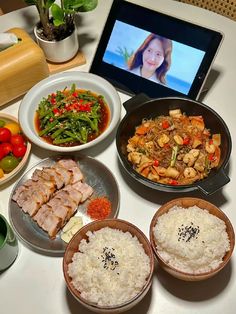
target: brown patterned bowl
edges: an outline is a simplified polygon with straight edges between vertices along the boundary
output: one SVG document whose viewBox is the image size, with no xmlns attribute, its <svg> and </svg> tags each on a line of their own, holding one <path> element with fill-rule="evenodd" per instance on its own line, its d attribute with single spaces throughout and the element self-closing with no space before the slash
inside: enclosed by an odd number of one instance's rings
<svg viewBox="0 0 236 314">
<path fill-rule="evenodd" d="M 207 279 L 215 275 L 224 268 L 229 261 L 231 257 L 234 248 L 235 242 L 235 236 L 233 227 L 230 221 L 226 215 L 217 207 L 211 203 L 202 199 L 198 198 L 189 197 L 180 198 L 174 199 L 161 206 L 157 211 L 154 216 L 151 222 L 150 227 L 150 239 L 152 248 L 155 255 L 161 267 L 170 274 L 179 279 L 187 281 L 198 281 Z M 172 266 L 162 258 L 157 248 L 157 242 L 153 230 L 156 225 L 158 218 L 164 214 L 169 212 L 169 210 L 175 206 L 178 206 L 184 208 L 188 208 L 195 205 L 199 207 L 199 208 L 207 210 L 211 214 L 219 218 L 225 222 L 226 226 L 226 231 L 228 235 L 230 243 L 230 249 L 223 258 L 223 262 L 216 268 L 211 270 L 211 271 L 199 273 L 191 273 L 182 271 Z"/>
<path fill-rule="evenodd" d="M 63 268 L 64 276 L 67 286 L 69 290 L 72 294 L 82 305 L 95 312 L 100 313 L 120 313 L 130 309 L 141 301 L 148 291 L 151 286 L 152 282 L 152 278 L 154 267 L 154 257 L 151 246 L 149 241 L 142 231 L 132 224 L 126 221 L 118 219 L 108 219 L 104 220 L 98 220 L 91 223 L 85 226 L 76 233 L 67 246 L 63 260 Z M 78 251 L 78 247 L 82 239 L 88 239 L 87 232 L 90 231 L 96 231 L 105 227 L 109 227 L 113 229 L 117 229 L 122 231 L 131 233 L 132 236 L 136 236 L 138 240 L 142 245 L 146 254 L 149 256 L 150 262 L 150 272 L 147 278 L 145 284 L 141 290 L 135 297 L 128 301 L 118 305 L 114 306 L 100 306 L 94 303 L 90 302 L 82 297 L 80 292 L 73 286 L 72 281 L 68 273 L 68 264 L 71 263 L 74 253 Z"/>
</svg>

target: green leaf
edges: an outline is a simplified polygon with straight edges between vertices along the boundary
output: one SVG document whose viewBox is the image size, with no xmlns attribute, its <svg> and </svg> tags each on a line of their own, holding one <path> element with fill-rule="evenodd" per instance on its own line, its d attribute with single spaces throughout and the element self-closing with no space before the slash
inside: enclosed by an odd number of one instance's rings
<svg viewBox="0 0 236 314">
<path fill-rule="evenodd" d="M 64 23 L 64 13 L 63 9 L 61 9 L 58 5 L 54 3 L 55 4 L 52 4 L 51 8 L 51 12 L 53 17 L 53 21 L 55 26 L 58 26 Z"/>
<path fill-rule="evenodd" d="M 64 0 L 64 5 L 65 9 L 71 9 L 78 8 L 82 6 L 83 6 L 86 1 L 87 0 Z"/>
<path fill-rule="evenodd" d="M 96 0 L 85 0 L 83 5 L 77 8 L 75 8 L 75 11 L 80 12 L 85 12 L 90 11 L 96 8 L 96 7 L 98 3 L 98 1 Z M 75 4 L 74 5 L 75 7 Z"/>
<path fill-rule="evenodd" d="M 46 9 L 49 9 L 55 1 L 56 0 L 47 0 L 45 5 Z"/>
<path fill-rule="evenodd" d="M 64 21 L 59 20 L 55 19 L 53 19 L 53 23 L 55 26 L 59 26 L 65 23 L 64 22 Z"/>
</svg>

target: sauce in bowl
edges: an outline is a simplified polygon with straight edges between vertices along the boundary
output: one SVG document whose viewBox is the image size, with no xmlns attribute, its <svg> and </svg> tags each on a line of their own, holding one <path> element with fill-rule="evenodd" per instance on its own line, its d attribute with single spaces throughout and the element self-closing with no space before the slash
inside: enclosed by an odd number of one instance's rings
<svg viewBox="0 0 236 314">
<path fill-rule="evenodd" d="M 80 89 L 76 89 L 74 83 L 70 89 L 66 89 L 52 93 L 45 98 L 42 99 L 35 114 L 35 127 L 38 135 L 48 143 L 54 145 L 68 147 L 80 145 L 90 142 L 99 136 L 108 126 L 110 118 L 110 113 L 109 108 L 104 99 L 104 97 L 88 90 Z"/>
</svg>

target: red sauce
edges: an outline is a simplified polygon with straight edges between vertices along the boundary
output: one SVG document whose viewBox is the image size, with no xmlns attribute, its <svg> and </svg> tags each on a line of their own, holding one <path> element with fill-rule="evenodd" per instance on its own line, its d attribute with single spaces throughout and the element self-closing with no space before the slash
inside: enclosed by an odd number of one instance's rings
<svg viewBox="0 0 236 314">
<path fill-rule="evenodd" d="M 99 197 L 90 201 L 89 205 L 88 203 L 87 213 L 91 218 L 96 219 L 106 219 L 109 215 L 111 212 L 111 202 L 106 198 L 108 197 Z"/>
</svg>

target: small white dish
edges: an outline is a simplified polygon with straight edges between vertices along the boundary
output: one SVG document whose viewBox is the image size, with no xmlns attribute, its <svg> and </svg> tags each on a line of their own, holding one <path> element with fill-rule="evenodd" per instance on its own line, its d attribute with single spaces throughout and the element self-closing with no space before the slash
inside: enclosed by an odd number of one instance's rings
<svg viewBox="0 0 236 314">
<path fill-rule="evenodd" d="M 115 128 L 119 122 L 121 113 L 121 100 L 115 88 L 106 80 L 96 75 L 90 73 L 75 71 L 70 72 L 66 72 L 53 75 L 39 82 L 27 92 L 22 101 L 19 108 L 19 121 L 23 132 L 34 144 L 48 150 L 60 152 L 68 152 L 79 151 L 93 146 L 99 143 L 107 137 Z M 76 84 L 76 88 L 81 89 L 89 90 L 94 93 L 103 95 L 106 102 L 109 108 L 110 114 L 110 119 L 106 128 L 103 133 L 93 140 L 85 144 L 67 147 L 57 146 L 49 143 L 39 136 L 35 126 L 35 115 L 39 104 L 42 99 L 52 93 L 54 93 L 58 90 L 62 90 L 66 88 L 70 88 L 72 84 Z"/>
</svg>

